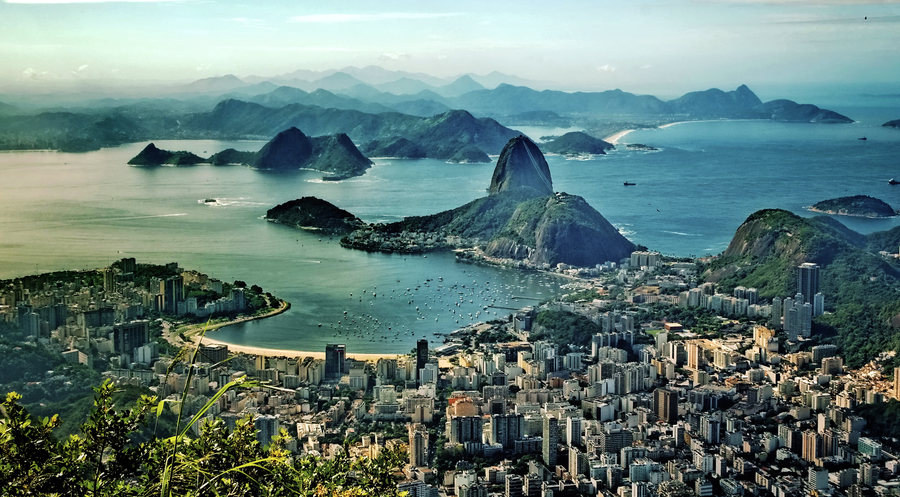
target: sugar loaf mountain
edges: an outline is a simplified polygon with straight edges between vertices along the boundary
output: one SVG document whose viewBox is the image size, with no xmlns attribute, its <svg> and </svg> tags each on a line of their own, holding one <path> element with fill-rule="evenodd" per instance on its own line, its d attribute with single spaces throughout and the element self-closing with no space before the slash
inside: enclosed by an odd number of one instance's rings
<svg viewBox="0 0 900 497">
<path fill-rule="evenodd" d="M 457 208 L 430 215 L 409 217 L 401 221 L 388 224 L 369 224 L 349 232 L 340 242 L 343 246 L 362 250 L 392 252 L 419 252 L 443 248 L 470 248 L 460 253 L 461 257 L 476 258 L 540 267 L 562 263 L 578 266 L 590 266 L 608 261 L 618 261 L 635 250 L 635 246 L 617 231 L 602 215 L 579 196 L 554 192 L 549 167 L 541 151 L 529 138 L 520 135 L 510 140 L 503 149 L 497 161 L 489 189 L 490 194 Z M 267 219 L 296 226 L 294 219 L 301 218 L 307 226 L 335 225 L 330 219 L 313 219 L 299 212 L 305 203 L 324 215 L 341 210 L 324 211 L 319 204 L 308 200 L 302 203 L 293 201 L 270 210 Z"/>
</svg>

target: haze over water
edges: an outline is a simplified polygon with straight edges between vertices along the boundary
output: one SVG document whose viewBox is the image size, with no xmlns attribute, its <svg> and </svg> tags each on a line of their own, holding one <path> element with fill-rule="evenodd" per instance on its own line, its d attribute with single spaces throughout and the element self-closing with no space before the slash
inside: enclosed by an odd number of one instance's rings
<svg viewBox="0 0 900 497">
<path fill-rule="evenodd" d="M 486 194 L 494 164 L 458 165 L 432 160 L 380 160 L 364 177 L 336 183 L 322 183 L 316 172 L 270 173 L 239 167 L 134 168 L 124 164 L 147 144 L 140 143 L 83 154 L 47 152 L 7 152 L 0 157 L 0 279 L 55 270 L 103 267 L 122 257 L 135 257 L 140 262 L 164 263 L 174 261 L 230 282 L 237 279 L 257 284 L 294 304 L 285 315 L 219 330 L 213 337 L 230 343 L 302 350 L 321 350 L 328 341 L 346 342 L 350 352 L 408 352 L 423 335 L 434 343 L 435 335 L 505 312 L 484 306 L 518 307 L 536 302 L 511 296 L 544 298 L 561 293 L 562 278 L 454 262 L 452 254 L 434 252 L 425 257 L 360 252 L 341 248 L 336 240 L 262 221 L 265 211 L 278 203 L 308 195 L 321 197 L 369 221 L 392 221 L 455 207 Z M 900 116 L 900 106 L 887 109 L 836 109 L 862 122 L 850 125 L 817 125 L 762 122 L 693 123 L 631 133 L 622 142 L 645 143 L 662 149 L 652 153 L 621 150 L 585 162 L 548 155 L 555 190 L 582 196 L 633 241 L 668 254 L 683 256 L 721 253 L 744 218 L 760 208 L 783 208 L 808 216 L 804 207 L 825 199 L 866 193 L 900 207 L 900 190 L 887 184 L 889 177 L 900 177 L 900 131 L 880 127 L 881 123 Z M 257 151 L 262 142 L 157 141 L 159 148 L 191 151 L 205 156 L 228 147 Z M 840 218 L 848 227 L 866 233 L 898 226 L 897 218 L 882 220 Z M 374 333 L 347 337 L 348 316 L 351 324 Z M 338 338 L 331 326 L 346 327 Z M 205 205 L 206 198 L 218 199 L 215 205 Z M 638 183 L 624 188 L 623 181 Z"/>
</svg>

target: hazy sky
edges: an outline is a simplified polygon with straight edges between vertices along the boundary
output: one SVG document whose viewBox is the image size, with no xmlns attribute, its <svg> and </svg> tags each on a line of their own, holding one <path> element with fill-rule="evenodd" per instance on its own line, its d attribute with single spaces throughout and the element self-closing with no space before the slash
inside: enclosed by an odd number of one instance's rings
<svg viewBox="0 0 900 497">
<path fill-rule="evenodd" d="M 126 79 L 191 80 L 223 74 L 272 76 L 300 69 L 322 69 L 369 65 L 448 76 L 471 72 L 482 74 L 495 70 L 530 79 L 559 82 L 568 88 L 646 90 L 665 88 L 696 89 L 711 87 L 732 88 L 742 83 L 875 82 L 900 83 L 900 1 L 713 0 L 561 1 L 345 1 L 338 2 L 179 0 L 158 1 L 0 0 L 0 81 L 121 78 Z"/>
</svg>

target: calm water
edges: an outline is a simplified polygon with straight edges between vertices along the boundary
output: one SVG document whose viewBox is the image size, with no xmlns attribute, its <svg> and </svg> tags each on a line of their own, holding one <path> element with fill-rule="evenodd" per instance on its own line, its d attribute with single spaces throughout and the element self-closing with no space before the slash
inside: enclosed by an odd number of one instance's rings
<svg viewBox="0 0 900 497">
<path fill-rule="evenodd" d="M 145 146 L 145 142 L 84 154 L 45 152 L 0 153 L 0 279 L 60 269 L 103 267 L 124 256 L 155 263 L 175 262 L 229 281 L 239 279 L 257 284 L 294 304 L 285 315 L 216 331 L 216 338 L 232 343 L 302 350 L 321 350 L 328 341 L 347 342 L 350 352 L 409 352 L 417 338 L 439 339 L 435 335 L 506 311 L 484 306 L 518 307 L 535 301 L 516 297 L 545 298 L 559 293 L 562 279 L 459 263 L 449 254 L 430 254 L 426 257 L 377 254 L 341 249 L 335 240 L 262 221 L 265 211 L 278 203 L 308 195 L 321 197 L 370 221 L 392 221 L 451 208 L 485 195 L 494 165 L 453 165 L 433 160 L 380 160 L 363 178 L 324 184 L 316 172 L 268 173 L 240 167 L 133 168 L 124 164 Z M 810 125 L 761 122 L 692 123 L 628 134 L 622 143 L 646 143 L 662 150 L 650 153 L 621 150 L 588 162 L 548 156 L 556 190 L 581 195 L 633 241 L 675 256 L 720 253 L 742 221 L 756 210 L 775 206 L 810 216 L 803 208 L 822 199 L 867 193 L 900 208 L 900 186 L 889 187 L 887 179 L 900 176 L 900 130 L 880 128 L 881 123 L 900 116 L 900 105 L 876 109 L 835 109 L 862 121 L 851 125 Z M 157 141 L 158 147 L 207 155 L 228 147 L 257 151 L 263 142 Z M 900 220 L 840 219 L 849 227 L 865 233 L 895 227 Z M 204 205 L 206 198 L 217 198 L 216 205 Z"/>
</svg>

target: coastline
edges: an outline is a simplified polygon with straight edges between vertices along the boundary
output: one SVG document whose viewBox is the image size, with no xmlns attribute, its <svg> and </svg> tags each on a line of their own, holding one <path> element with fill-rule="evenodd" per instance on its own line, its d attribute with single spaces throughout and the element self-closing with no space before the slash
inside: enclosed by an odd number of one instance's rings
<svg viewBox="0 0 900 497">
<path fill-rule="evenodd" d="M 605 141 L 614 145 L 617 145 L 618 143 L 623 137 L 632 132 L 636 129 L 628 129 L 626 130 L 620 131 L 603 139 Z"/>
<path fill-rule="evenodd" d="M 897 215 L 891 216 L 866 215 L 860 214 L 856 214 L 838 211 L 826 210 L 819 209 L 809 206 L 804 208 L 811 212 L 826 214 L 830 215 L 841 216 L 870 219 L 890 219 L 898 216 Z"/>
<path fill-rule="evenodd" d="M 202 338 L 202 343 L 206 345 L 218 344 L 227 346 L 230 353 L 242 353 L 261 356 L 298 358 L 311 357 L 315 359 L 325 359 L 325 355 L 324 351 L 301 351 L 285 349 L 277 349 L 260 347 L 237 345 L 210 338 L 206 336 Z M 347 353 L 346 357 L 364 361 L 376 361 L 382 358 L 388 359 L 398 357 L 405 354 L 352 353 Z"/>
</svg>

